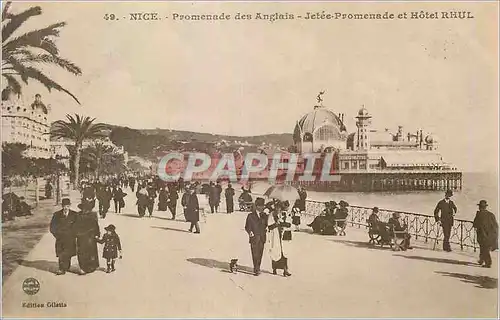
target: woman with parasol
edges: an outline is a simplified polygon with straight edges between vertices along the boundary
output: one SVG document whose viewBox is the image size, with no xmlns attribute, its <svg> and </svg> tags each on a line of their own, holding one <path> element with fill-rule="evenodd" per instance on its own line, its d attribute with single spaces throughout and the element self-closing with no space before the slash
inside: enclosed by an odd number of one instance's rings
<svg viewBox="0 0 500 320">
<path fill-rule="evenodd" d="M 286 221 L 289 206 L 289 202 L 298 199 L 299 195 L 297 191 L 294 187 L 287 185 L 271 186 L 264 194 L 265 195 L 273 199 L 273 204 L 271 212 L 268 218 L 268 226 L 269 234 L 268 238 L 269 244 L 269 250 L 272 262 L 273 274 L 277 274 L 277 269 L 283 269 L 283 277 L 291 276 L 288 270 L 288 259 L 285 254 L 285 251 L 283 247 L 283 241 L 285 232 L 289 232 L 291 234 L 289 230 L 285 229 L 291 227 L 290 223 Z"/>
</svg>

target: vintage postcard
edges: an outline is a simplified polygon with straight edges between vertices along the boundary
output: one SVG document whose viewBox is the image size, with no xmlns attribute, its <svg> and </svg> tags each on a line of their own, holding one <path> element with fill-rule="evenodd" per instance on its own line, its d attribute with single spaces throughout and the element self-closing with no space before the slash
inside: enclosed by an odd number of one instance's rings
<svg viewBox="0 0 500 320">
<path fill-rule="evenodd" d="M 497 1 L 458 2 L 314 2 L 224 2 L 220 1 L 108 2 L 3 1 L 2 6 L 2 158 L 2 318 L 498 318 L 498 237 L 499 5 Z"/>
</svg>

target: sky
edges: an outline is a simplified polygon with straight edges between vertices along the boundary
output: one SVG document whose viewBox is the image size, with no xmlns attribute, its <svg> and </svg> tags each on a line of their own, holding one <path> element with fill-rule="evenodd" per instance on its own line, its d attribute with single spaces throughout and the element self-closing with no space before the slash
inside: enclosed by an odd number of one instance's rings
<svg viewBox="0 0 500 320">
<path fill-rule="evenodd" d="M 355 131 L 355 116 L 363 104 L 373 116 L 372 127 L 381 130 L 388 128 L 395 132 L 399 124 L 412 133 L 421 128 L 437 137 L 443 157 L 465 171 L 498 171 L 498 3 L 492 3 L 157 3 L 74 3 L 39 3 L 44 15 L 29 20 L 22 30 L 42 27 L 57 21 L 67 21 L 57 42 L 62 56 L 74 62 L 83 69 L 83 76 L 75 77 L 60 70 L 46 69 L 52 77 L 79 97 L 81 106 L 64 94 L 48 91 L 33 82 L 26 88 L 23 99 L 30 101 L 35 93 L 40 92 L 44 101 L 52 106 L 53 120 L 60 119 L 67 113 L 77 113 L 96 117 L 97 121 L 137 128 L 163 128 L 236 135 L 256 135 L 272 133 L 292 133 L 296 121 L 313 109 L 319 91 L 325 90 L 324 105 L 336 113 L 344 113 L 348 132 Z M 452 9 L 471 11 L 475 18 L 467 20 L 404 20 L 383 21 L 365 20 L 282 20 L 271 22 L 262 20 L 205 22 L 172 21 L 172 14 L 217 13 L 288 13 L 296 15 L 319 11 L 352 13 L 430 11 L 443 11 Z M 129 21 L 125 18 L 132 12 L 158 12 L 162 21 Z M 113 12 L 120 21 L 106 21 L 103 16 Z M 28 7 L 25 3 L 13 3 L 12 10 L 16 11 Z"/>
</svg>

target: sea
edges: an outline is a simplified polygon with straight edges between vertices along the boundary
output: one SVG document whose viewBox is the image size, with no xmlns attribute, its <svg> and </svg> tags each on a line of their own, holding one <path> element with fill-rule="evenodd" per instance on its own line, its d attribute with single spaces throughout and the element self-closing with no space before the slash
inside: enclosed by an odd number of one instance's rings
<svg viewBox="0 0 500 320">
<path fill-rule="evenodd" d="M 307 191 L 309 200 L 328 201 L 333 200 L 337 202 L 341 200 L 347 201 L 351 205 L 370 207 L 376 206 L 380 208 L 407 212 L 411 212 L 429 215 L 433 215 L 434 210 L 437 203 L 440 199 L 444 198 L 444 191 L 409 191 L 387 192 L 325 192 Z M 481 200 L 487 200 L 489 207 L 487 208 L 498 217 L 498 175 L 489 173 L 463 173 L 463 185 L 462 190 L 455 190 L 452 199 L 455 203 L 458 209 L 456 219 L 473 220 L 478 208 L 477 203 Z M 267 183 L 259 182 L 252 188 L 252 192 L 260 193 L 265 191 Z"/>
</svg>

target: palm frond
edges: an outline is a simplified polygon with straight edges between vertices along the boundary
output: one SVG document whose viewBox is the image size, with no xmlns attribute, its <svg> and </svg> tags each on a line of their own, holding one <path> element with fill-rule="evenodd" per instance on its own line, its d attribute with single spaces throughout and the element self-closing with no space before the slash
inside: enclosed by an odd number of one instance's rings
<svg viewBox="0 0 500 320">
<path fill-rule="evenodd" d="M 11 1 L 7 1 L 5 4 L 4 8 L 2 12 L 2 21 L 7 20 L 5 19 L 9 19 L 14 15 L 9 12 L 9 9 L 12 4 L 12 2 Z"/>
<path fill-rule="evenodd" d="M 33 67 L 23 65 L 20 61 L 13 57 L 10 57 L 8 61 L 24 82 L 27 84 L 29 78 L 36 80 L 41 83 L 46 87 L 49 92 L 53 89 L 64 92 L 71 96 L 76 102 L 80 104 L 79 100 L 69 91 L 57 83 L 46 76 L 39 70 Z"/>
<path fill-rule="evenodd" d="M 54 123 L 51 132 L 51 136 L 55 138 L 65 138 L 73 140 L 77 146 L 81 146 L 84 140 L 98 138 L 106 136 L 107 125 L 100 123 L 94 124 L 95 118 L 85 117 L 76 114 L 74 115 L 66 115 L 67 121 L 63 120 L 59 120 Z"/>
<path fill-rule="evenodd" d="M 16 53 L 12 56 L 16 58 L 20 63 L 39 63 L 54 64 L 62 68 L 75 75 L 81 75 L 82 73 L 81 69 L 72 62 L 66 59 L 57 56 L 46 54 L 34 54 L 28 50 L 21 49 L 16 51 Z"/>
<path fill-rule="evenodd" d="M 36 7 L 32 7 L 18 14 L 12 14 L 9 18 L 9 22 L 5 23 L 2 28 L 2 42 L 5 43 L 10 36 L 27 20 L 31 17 L 41 15 L 42 11 L 41 7 L 37 6 Z"/>
<path fill-rule="evenodd" d="M 7 81 L 7 88 L 10 88 L 11 92 L 16 94 L 20 94 L 22 89 L 21 90 L 21 85 L 14 76 L 8 74 L 2 73 L 2 75 Z"/>
<path fill-rule="evenodd" d="M 4 57 L 8 57 L 17 49 L 25 47 L 33 47 L 41 49 L 53 55 L 58 55 L 58 50 L 53 41 L 48 38 L 51 37 L 55 37 L 59 36 L 59 29 L 67 24 L 64 22 L 58 22 L 60 23 L 53 24 L 47 27 L 28 32 L 5 43 L 2 47 L 2 53 Z"/>
</svg>

